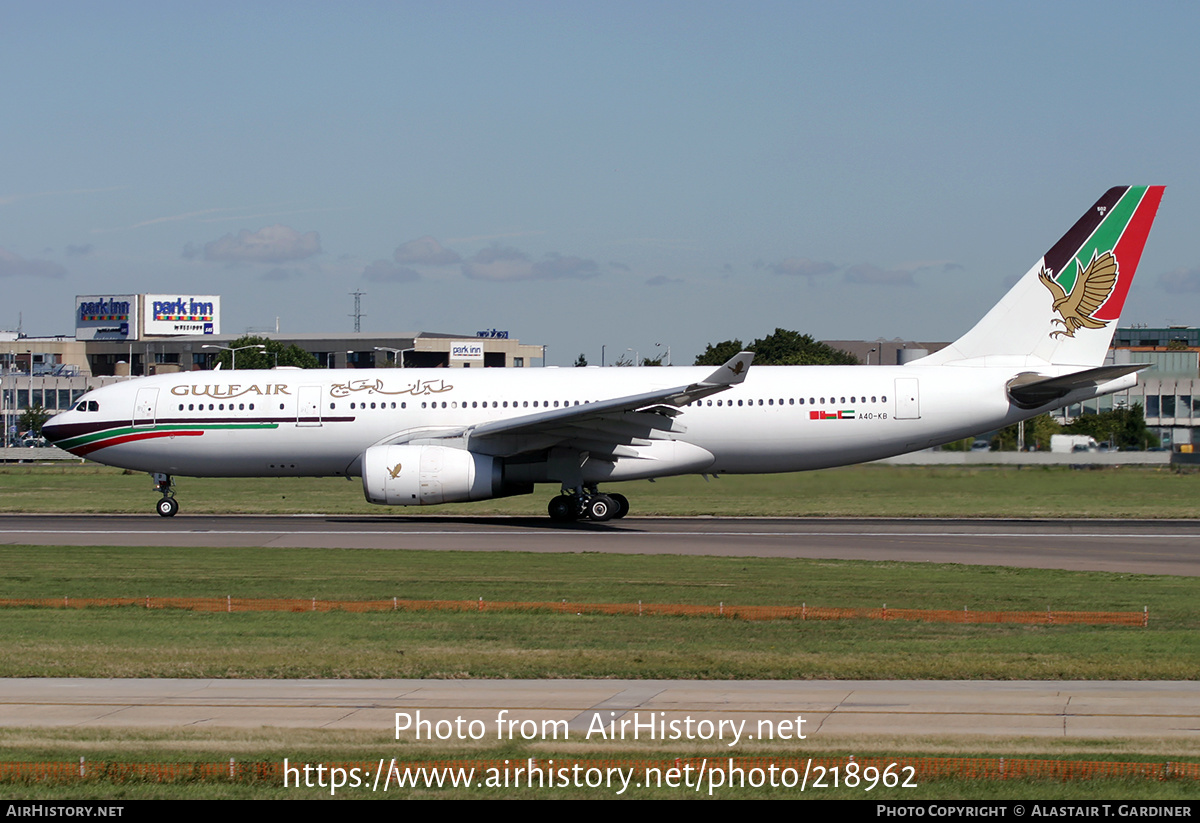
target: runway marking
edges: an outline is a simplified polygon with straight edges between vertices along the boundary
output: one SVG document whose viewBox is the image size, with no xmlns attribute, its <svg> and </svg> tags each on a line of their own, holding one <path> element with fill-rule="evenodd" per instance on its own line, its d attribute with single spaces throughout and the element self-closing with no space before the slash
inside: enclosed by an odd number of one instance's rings
<svg viewBox="0 0 1200 823">
<path fill-rule="evenodd" d="M 471 536 L 526 536 L 549 535 L 561 536 L 660 537 L 851 537 L 994 538 L 1022 539 L 1027 538 L 1082 539 L 1200 539 L 1200 533 L 1153 534 L 1131 533 L 989 532 L 734 532 L 588 531 L 550 530 L 446 531 L 347 530 L 327 531 L 233 530 L 103 530 L 31 529 L 0 529 L 0 534 L 75 535 L 165 535 L 178 537 L 187 535 L 206 536 L 213 535 L 306 536 L 363 536 L 384 535 L 439 536 L 448 535 Z"/>
</svg>

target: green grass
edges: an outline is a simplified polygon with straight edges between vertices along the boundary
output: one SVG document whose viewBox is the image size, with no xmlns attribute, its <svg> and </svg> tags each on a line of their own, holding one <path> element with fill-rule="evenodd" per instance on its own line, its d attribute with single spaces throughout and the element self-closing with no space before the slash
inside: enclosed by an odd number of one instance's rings
<svg viewBox="0 0 1200 823">
<path fill-rule="evenodd" d="M 201 613 L 132 607 L 83 609 L 15 608 L 1 612 L 0 676 L 371 678 L 375 677 L 812 679 L 841 678 L 1023 679 L 1194 679 L 1200 672 L 1200 648 L 1194 644 L 1200 579 L 972 566 L 750 558 L 414 552 L 377 550 L 12 547 L 0 547 L 0 597 L 213 596 L 345 599 L 413 598 L 419 599 L 762 604 L 1020 610 L 1151 610 L 1150 628 L 1074 626 L 968 625 L 892 621 L 743 621 L 734 619 L 501 613 Z"/>
<path fill-rule="evenodd" d="M 1066 467 L 903 467 L 871 465 L 793 474 L 726 477 L 708 482 L 694 476 L 604 485 L 605 490 L 622 492 L 631 499 L 634 515 L 821 516 L 870 517 L 1094 517 L 1191 518 L 1197 515 L 1196 500 L 1200 498 L 1200 474 L 1156 467 L 1126 467 L 1076 471 Z M 557 490 L 545 485 L 532 495 L 469 504 L 393 509 L 366 504 L 359 481 L 329 478 L 177 478 L 177 491 L 182 513 L 280 513 L 471 514 L 544 515 L 546 504 Z M 157 498 L 150 476 L 87 464 L 43 466 L 14 464 L 0 466 L 0 512 L 150 513 Z"/>
<path fill-rule="evenodd" d="M 682 753 L 657 751 L 652 745 L 555 747 L 551 744 L 496 745 L 447 747 L 391 740 L 386 733 L 272 729 L 186 729 L 165 731 L 138 729 L 0 729 L 0 745 L 10 762 L 77 762 L 82 755 L 88 763 L 224 763 L 232 757 L 239 763 L 301 763 L 376 764 L 380 757 L 404 762 L 470 759 L 523 761 L 532 756 L 544 765 L 551 759 L 595 761 L 672 760 Z M 714 798 L 805 797 L 810 799 L 929 800 L 991 799 L 1092 800 L 1098 797 L 1131 800 L 1185 801 L 1194 799 L 1198 787 L 1194 780 L 1007 780 L 925 779 L 918 771 L 915 789 L 809 788 L 802 796 L 799 789 L 715 789 Z M 1120 742 L 1082 745 L 1060 740 L 999 742 L 998 750 L 983 754 L 929 737 L 900 746 L 842 740 L 827 745 L 813 739 L 800 748 L 776 751 L 751 747 L 732 756 L 839 757 L 960 757 L 1153 762 L 1191 760 L 1176 753 L 1136 753 Z M 274 799 L 330 798 L 330 788 L 284 788 L 273 780 L 232 782 L 213 781 L 160 784 L 139 781 L 117 782 L 102 779 L 80 783 L 0 783 L 0 799 L 38 799 L 241 798 Z M 611 789 L 412 789 L 375 794 L 364 788 L 343 788 L 335 796 L 341 799 L 432 797 L 448 799 L 587 798 L 606 799 L 616 795 Z M 631 789 L 625 796 L 668 799 L 698 796 L 691 788 Z M 723 764 L 728 751 L 712 757 Z"/>
</svg>

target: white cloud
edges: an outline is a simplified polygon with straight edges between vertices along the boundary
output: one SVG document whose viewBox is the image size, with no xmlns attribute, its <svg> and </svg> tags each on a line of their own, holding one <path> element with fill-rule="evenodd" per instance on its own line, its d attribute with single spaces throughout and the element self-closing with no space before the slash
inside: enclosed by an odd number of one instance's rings
<svg viewBox="0 0 1200 823">
<path fill-rule="evenodd" d="M 421 279 L 421 275 L 414 269 L 404 266 L 400 266 L 386 260 L 376 260 L 365 268 L 361 275 L 363 279 L 374 282 L 390 283 L 409 282 Z"/>
<path fill-rule="evenodd" d="M 498 282 L 526 280 L 581 279 L 593 277 L 599 274 L 599 266 L 593 261 L 574 256 L 551 254 L 541 261 L 535 262 L 524 253 L 511 247 L 492 247 L 482 250 L 462 264 L 462 272 L 468 278 Z"/>
<path fill-rule="evenodd" d="M 60 265 L 51 261 L 31 259 L 27 260 L 0 246 L 0 277 L 16 277 L 59 278 L 66 276 L 66 269 Z"/>
<path fill-rule="evenodd" d="M 915 286 L 915 281 L 911 270 L 885 270 L 873 265 L 864 263 L 849 267 L 844 274 L 845 282 L 867 285 L 890 285 Z"/>
<path fill-rule="evenodd" d="M 807 258 L 787 258 L 768 267 L 776 274 L 792 276 L 813 277 L 833 273 L 838 267 L 831 263 L 811 260 Z"/>
<path fill-rule="evenodd" d="M 657 275 L 646 280 L 646 285 L 653 286 L 676 285 L 685 283 L 682 279 L 669 277 L 664 275 Z"/>
<path fill-rule="evenodd" d="M 461 256 L 457 253 L 444 247 L 432 236 L 426 236 L 404 243 L 395 250 L 393 258 L 398 265 L 451 265 L 461 262 Z"/>
<path fill-rule="evenodd" d="M 204 259 L 211 261 L 235 262 L 281 263 L 308 258 L 321 252 L 319 236 L 316 231 L 300 233 L 289 227 L 281 225 L 273 225 L 254 232 L 243 230 L 236 235 L 228 234 L 204 245 Z M 184 257 L 195 256 L 196 248 L 190 244 L 184 248 Z"/>
</svg>

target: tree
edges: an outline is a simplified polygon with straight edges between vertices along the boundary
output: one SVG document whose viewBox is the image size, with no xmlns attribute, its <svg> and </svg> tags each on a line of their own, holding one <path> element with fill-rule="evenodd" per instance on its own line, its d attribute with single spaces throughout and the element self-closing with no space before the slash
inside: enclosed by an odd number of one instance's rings
<svg viewBox="0 0 1200 823">
<path fill-rule="evenodd" d="M 46 421 L 51 417 L 51 413 L 43 408 L 41 405 L 35 405 L 23 411 L 20 416 L 19 421 L 19 430 L 22 432 L 30 432 L 35 436 L 40 436 L 42 428 Z"/>
<path fill-rule="evenodd" d="M 1061 425 L 1048 414 L 1044 413 L 1025 422 L 1025 435 L 1024 439 L 1027 450 L 1031 448 L 1040 451 L 1050 451 L 1050 437 L 1063 431 Z M 993 450 L 1002 451 L 1015 451 L 1018 443 L 1018 423 L 1000 430 L 992 439 L 991 446 Z"/>
<path fill-rule="evenodd" d="M 1132 407 L 1115 409 L 1095 414 L 1085 414 L 1080 416 L 1073 422 L 1063 428 L 1063 432 L 1068 433 L 1090 435 L 1098 441 L 1113 441 L 1121 450 L 1141 450 L 1148 447 L 1156 447 L 1160 445 L 1159 438 L 1147 428 L 1144 417 L 1143 408 L 1140 403 L 1135 403 Z"/>
<path fill-rule="evenodd" d="M 743 347 L 740 340 L 732 340 L 708 346 L 705 352 L 696 358 L 695 364 L 719 366 L 741 351 L 748 350 L 755 352 L 754 364 L 759 365 L 856 365 L 860 362 L 855 356 L 815 340 L 809 335 L 776 327 L 772 334 L 756 340 L 747 347 Z"/>
<path fill-rule="evenodd" d="M 586 367 L 588 364 L 587 360 L 584 354 L 582 352 L 577 359 L 575 363 L 575 367 Z"/>
<path fill-rule="evenodd" d="M 734 339 L 708 345 L 704 353 L 697 356 L 694 365 L 701 365 L 720 366 L 745 349 L 739 339 Z"/>
<path fill-rule="evenodd" d="M 649 367 L 662 366 L 663 364 L 664 355 L 661 355 L 655 358 L 643 358 L 641 364 L 643 366 Z"/>
<path fill-rule="evenodd" d="M 264 345 L 265 349 L 246 349 L 237 353 L 236 364 L 238 369 L 269 369 L 278 365 L 311 369 L 320 367 L 319 361 L 312 355 L 294 344 L 286 347 L 280 342 L 257 336 L 247 335 L 230 342 L 227 348 Z M 223 350 L 218 354 L 217 361 L 223 369 L 230 369 L 233 361 L 232 352 Z"/>
</svg>

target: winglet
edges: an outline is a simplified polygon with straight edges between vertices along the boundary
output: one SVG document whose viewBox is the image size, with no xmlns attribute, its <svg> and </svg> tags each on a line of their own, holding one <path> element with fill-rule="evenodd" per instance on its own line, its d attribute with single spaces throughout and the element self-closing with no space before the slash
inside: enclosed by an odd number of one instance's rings
<svg viewBox="0 0 1200 823">
<path fill-rule="evenodd" d="M 755 354 L 749 351 L 741 351 L 698 384 L 704 386 L 725 386 L 739 384 L 744 381 Z"/>
<path fill-rule="evenodd" d="M 704 397 L 727 389 L 744 381 L 748 372 L 754 356 L 754 352 L 742 351 L 726 362 L 700 382 L 691 384 L 681 391 L 664 399 L 665 402 L 680 406 Z"/>
</svg>

